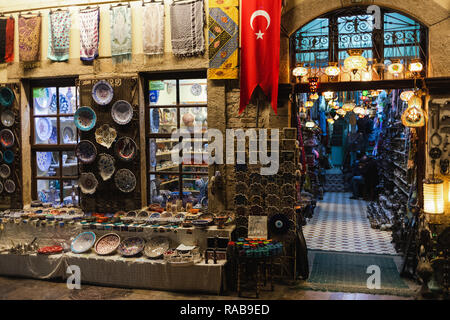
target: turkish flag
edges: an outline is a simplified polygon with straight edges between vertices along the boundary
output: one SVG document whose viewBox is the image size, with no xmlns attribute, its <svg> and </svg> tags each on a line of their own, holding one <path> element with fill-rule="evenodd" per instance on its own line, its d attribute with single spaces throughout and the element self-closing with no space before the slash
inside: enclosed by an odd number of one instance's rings
<svg viewBox="0 0 450 320">
<path fill-rule="evenodd" d="M 241 65 L 240 88 L 240 107 L 239 114 L 241 114 L 249 103 L 250 99 L 255 88 L 259 85 L 266 95 L 271 97 L 272 109 L 277 113 L 278 84 L 279 76 L 280 40 L 280 32 L 281 18 L 282 0 L 243 0 L 241 7 Z"/>
</svg>

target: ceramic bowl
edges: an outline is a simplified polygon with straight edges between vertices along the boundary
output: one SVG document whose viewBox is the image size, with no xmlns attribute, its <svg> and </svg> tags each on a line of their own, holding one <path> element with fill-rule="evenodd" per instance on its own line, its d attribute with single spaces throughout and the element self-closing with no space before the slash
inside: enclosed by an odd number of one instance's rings
<svg viewBox="0 0 450 320">
<path fill-rule="evenodd" d="M 96 237 L 95 233 L 88 231 L 90 232 L 85 232 L 81 233 L 72 241 L 71 246 L 71 251 L 75 253 L 83 253 L 88 251 L 93 247 L 95 243 Z"/>
<path fill-rule="evenodd" d="M 15 97 L 13 92 L 10 88 L 5 86 L 0 89 L 0 104 L 3 106 L 7 107 L 11 106 L 14 100 L 14 96 Z"/>
<path fill-rule="evenodd" d="M 5 163 L 9 164 L 13 163 L 14 159 L 15 155 L 14 157 L 14 152 L 11 150 L 6 150 L 3 154 L 3 159 Z"/>
<path fill-rule="evenodd" d="M 85 106 L 78 108 L 74 115 L 74 122 L 77 128 L 82 131 L 89 131 L 95 126 L 97 117 L 96 114 L 92 108 Z"/>
<path fill-rule="evenodd" d="M 113 119 L 117 124 L 121 125 L 125 125 L 129 123 L 132 119 L 133 117 L 133 108 L 130 103 L 124 100 L 117 100 L 113 105 L 111 111 L 111 115 Z"/>
<path fill-rule="evenodd" d="M 4 179 L 8 178 L 10 176 L 11 172 L 11 170 L 9 166 L 5 164 L 2 164 L 0 167 L 0 177 Z"/>
<path fill-rule="evenodd" d="M 98 255 L 109 255 L 114 253 L 117 249 L 120 244 L 121 240 L 119 235 L 115 233 L 104 234 L 101 238 L 99 238 L 94 247 L 95 251 Z"/>
<path fill-rule="evenodd" d="M 15 116 L 13 111 L 8 109 L 5 109 L 1 114 L 1 123 L 6 127 L 11 127 L 15 122 Z"/>
<path fill-rule="evenodd" d="M 144 251 L 145 256 L 149 257 L 150 258 L 158 258 L 163 256 L 164 252 L 166 252 L 170 247 L 170 241 L 168 238 L 164 237 L 154 237 L 147 242 L 145 246 Z"/>
<path fill-rule="evenodd" d="M 99 155 L 98 163 L 98 167 L 99 173 L 101 177 L 104 181 L 109 180 L 113 175 L 115 171 L 115 158 L 108 154 L 103 153 Z"/>
<path fill-rule="evenodd" d="M 115 140 L 117 136 L 117 133 L 115 129 L 111 127 L 107 124 L 105 124 L 98 128 L 95 132 L 95 136 L 96 142 L 105 147 L 109 149 Z"/>
<path fill-rule="evenodd" d="M 98 185 L 98 181 L 93 173 L 82 173 L 78 181 L 81 191 L 86 194 L 94 194 Z"/>
<path fill-rule="evenodd" d="M 7 129 L 4 129 L 0 131 L 0 142 L 2 146 L 6 148 L 14 145 L 14 141 L 15 141 L 13 132 L 11 130 Z"/>
<path fill-rule="evenodd" d="M 92 89 L 92 96 L 95 102 L 100 105 L 105 105 L 109 104 L 112 101 L 114 93 L 112 86 L 106 81 L 102 80 L 94 84 L 93 88 Z"/>
<path fill-rule="evenodd" d="M 127 137 L 122 137 L 116 142 L 115 149 L 116 153 L 120 160 L 125 161 L 130 161 L 136 156 L 137 152 L 137 147 L 135 142 L 131 138 Z"/>
<path fill-rule="evenodd" d="M 201 228 L 206 228 L 211 222 L 211 220 L 206 220 L 206 219 L 204 220 L 193 220 L 192 223 L 194 227 Z"/>
<path fill-rule="evenodd" d="M 136 178 L 135 176 L 130 170 L 126 169 L 121 169 L 116 172 L 115 177 L 115 184 L 117 188 L 121 191 L 125 193 L 129 193 L 133 191 L 135 189 L 136 185 Z"/>
<path fill-rule="evenodd" d="M 7 193 L 14 193 L 16 189 L 16 186 L 13 180 L 9 179 L 8 179 L 4 181 L 4 188 Z"/>
<path fill-rule="evenodd" d="M 139 237 L 130 237 L 125 239 L 119 244 L 118 251 L 120 255 L 127 257 L 135 256 L 143 251 L 145 246 L 145 240 Z"/>
<path fill-rule="evenodd" d="M 87 164 L 92 163 L 95 159 L 97 154 L 97 150 L 94 144 L 88 140 L 82 140 L 77 144 L 76 148 L 75 153 L 80 162 Z"/>
</svg>

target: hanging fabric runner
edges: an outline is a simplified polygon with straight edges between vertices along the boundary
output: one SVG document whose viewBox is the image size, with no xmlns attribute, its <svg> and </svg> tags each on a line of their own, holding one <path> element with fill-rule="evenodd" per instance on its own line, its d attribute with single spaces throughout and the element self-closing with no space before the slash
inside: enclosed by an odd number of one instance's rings
<svg viewBox="0 0 450 320">
<path fill-rule="evenodd" d="M 4 63 L 5 61 L 6 39 L 6 30 L 7 20 L 5 19 L 0 19 L 0 63 Z"/>
<path fill-rule="evenodd" d="M 143 46 L 144 54 L 152 55 L 163 54 L 164 52 L 164 4 L 160 3 L 151 3 L 144 7 L 143 20 L 144 18 L 143 29 Z"/>
<path fill-rule="evenodd" d="M 193 0 L 193 1 L 181 3 L 173 2 L 171 5 L 171 24 L 172 50 L 174 55 L 184 57 L 199 55 L 203 54 L 205 51 L 204 26 L 204 13 L 203 0 Z"/>
<path fill-rule="evenodd" d="M 277 113 L 278 84 L 279 74 L 280 36 L 282 0 L 246 0 L 242 2 L 241 10 L 242 14 L 241 37 L 242 37 L 241 50 L 241 75 L 240 108 L 239 113 L 243 112 L 248 104 L 255 88 L 259 85 L 267 97 L 270 96 L 273 110 Z"/>
<path fill-rule="evenodd" d="M 80 59 L 84 61 L 91 61 L 98 57 L 99 31 L 99 22 L 100 18 L 99 11 L 99 7 L 94 9 L 88 9 L 80 11 L 79 15 L 80 19 Z"/>
<path fill-rule="evenodd" d="M 116 57 L 120 59 L 124 58 L 128 59 L 131 58 L 132 47 L 131 30 L 131 9 L 127 6 L 119 6 L 115 7 L 112 7 L 110 11 L 110 19 L 111 41 L 111 54 L 113 58 Z"/>
<path fill-rule="evenodd" d="M 40 60 L 40 44 L 41 22 L 41 16 L 27 17 L 19 16 L 18 24 L 19 36 L 19 60 L 22 62 L 35 62 Z"/>
<path fill-rule="evenodd" d="M 68 10 L 64 11 L 49 12 L 49 31 L 48 54 L 48 59 L 55 61 L 65 61 L 69 59 L 70 28 L 71 24 L 70 12 Z"/>
<path fill-rule="evenodd" d="M 7 20 L 6 29 L 6 36 L 5 57 L 5 62 L 13 62 L 14 58 L 14 35 L 15 19 L 11 17 Z"/>
<path fill-rule="evenodd" d="M 208 78 L 213 79 L 237 79 L 239 75 L 238 64 L 239 27 L 239 0 L 209 0 L 209 13 L 208 22 L 209 44 L 209 61 Z"/>
</svg>

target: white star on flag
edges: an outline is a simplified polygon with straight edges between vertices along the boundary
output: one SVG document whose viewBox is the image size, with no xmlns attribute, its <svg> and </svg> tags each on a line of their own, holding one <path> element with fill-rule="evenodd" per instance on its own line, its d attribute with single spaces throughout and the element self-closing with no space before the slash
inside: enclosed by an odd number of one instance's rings
<svg viewBox="0 0 450 320">
<path fill-rule="evenodd" d="M 257 39 L 263 39 L 264 32 L 263 34 L 260 29 L 258 33 L 255 33 L 256 36 L 257 34 Z"/>
</svg>

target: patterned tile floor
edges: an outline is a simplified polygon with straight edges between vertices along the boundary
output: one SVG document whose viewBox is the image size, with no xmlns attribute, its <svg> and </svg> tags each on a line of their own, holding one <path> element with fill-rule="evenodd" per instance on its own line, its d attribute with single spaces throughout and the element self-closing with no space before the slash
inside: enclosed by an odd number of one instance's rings
<svg viewBox="0 0 450 320">
<path fill-rule="evenodd" d="M 363 253 L 388 254 L 394 255 L 397 254 L 391 242 L 391 232 L 372 229 L 366 214 L 366 208 L 367 202 L 360 200 L 350 200 L 351 193 L 328 192 L 324 194 L 324 199 L 318 202 L 314 215 L 308 222 L 303 230 L 308 249 L 314 249 L 334 251 L 342 251 Z"/>
</svg>

